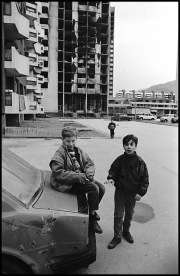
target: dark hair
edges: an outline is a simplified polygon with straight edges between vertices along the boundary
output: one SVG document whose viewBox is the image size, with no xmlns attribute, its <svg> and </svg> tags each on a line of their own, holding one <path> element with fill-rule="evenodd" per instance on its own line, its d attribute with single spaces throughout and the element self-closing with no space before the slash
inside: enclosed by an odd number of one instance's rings
<svg viewBox="0 0 180 276">
<path fill-rule="evenodd" d="M 128 134 L 130 135 L 126 135 L 123 139 L 123 146 L 131 140 L 135 143 L 136 147 L 138 143 L 138 138 L 132 134 Z"/>
<path fill-rule="evenodd" d="M 62 130 L 62 134 L 61 132 L 62 136 L 63 139 L 67 137 L 76 137 L 77 139 L 77 129 L 75 127 L 67 126 L 68 127 L 64 127 Z"/>
</svg>

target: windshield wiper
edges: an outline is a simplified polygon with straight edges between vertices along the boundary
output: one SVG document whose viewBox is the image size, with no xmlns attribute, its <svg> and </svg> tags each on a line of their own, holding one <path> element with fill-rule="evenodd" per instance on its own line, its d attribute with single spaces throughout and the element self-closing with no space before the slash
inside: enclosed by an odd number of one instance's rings
<svg viewBox="0 0 180 276">
<path fill-rule="evenodd" d="M 45 184 L 44 171 L 42 171 L 41 174 L 41 180 L 39 188 L 38 188 L 34 194 L 29 202 L 28 201 L 27 207 L 27 209 L 38 195 L 40 196 L 42 193 L 44 189 Z"/>
</svg>

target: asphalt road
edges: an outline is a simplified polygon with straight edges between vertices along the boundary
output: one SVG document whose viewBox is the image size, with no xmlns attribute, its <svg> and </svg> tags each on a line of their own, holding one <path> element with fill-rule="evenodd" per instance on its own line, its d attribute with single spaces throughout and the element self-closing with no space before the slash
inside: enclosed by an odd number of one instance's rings
<svg viewBox="0 0 180 276">
<path fill-rule="evenodd" d="M 178 274 L 178 149 L 178 128 L 166 125 L 122 121 L 117 123 L 115 134 L 115 139 L 105 138 L 98 138 L 78 139 L 77 145 L 86 151 L 94 161 L 96 165 L 96 171 L 95 178 L 103 184 L 106 180 L 107 175 L 111 164 L 117 156 L 123 153 L 122 138 L 126 135 L 131 133 L 137 136 L 139 140 L 137 152 L 145 161 L 149 170 L 150 180 L 150 185 L 147 193 L 136 205 L 131 228 L 131 233 L 135 239 L 135 244 L 129 244 L 123 238 L 121 243 L 114 250 L 109 250 L 107 246 L 113 235 L 114 187 L 106 186 L 106 192 L 100 206 L 99 213 L 101 218 L 100 224 L 103 229 L 103 235 L 96 234 L 97 242 L 97 260 L 86 270 L 78 272 L 84 274 Z M 40 169 L 49 169 L 49 162 L 55 151 L 61 143 L 61 139 L 48 139 L 20 138 L 12 139 L 3 138 L 2 144 L 8 144 L 12 151 L 16 153 L 30 163 L 36 166 Z M 109 120 L 102 119 L 79 119 L 75 121 L 93 128 L 104 133 L 110 133 L 107 127 Z"/>
</svg>

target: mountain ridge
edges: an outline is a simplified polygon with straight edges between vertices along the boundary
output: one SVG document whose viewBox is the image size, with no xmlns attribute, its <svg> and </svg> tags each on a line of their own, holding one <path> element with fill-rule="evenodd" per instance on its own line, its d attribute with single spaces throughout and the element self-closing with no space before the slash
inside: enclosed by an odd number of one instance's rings
<svg viewBox="0 0 180 276">
<path fill-rule="evenodd" d="M 147 92 L 151 92 L 153 91 L 158 92 L 162 92 L 162 91 L 166 93 L 168 93 L 172 92 L 176 94 L 176 80 L 175 80 L 161 84 L 153 85 L 148 88 L 143 89 L 139 89 L 138 91 L 142 91 L 143 90 Z"/>
</svg>

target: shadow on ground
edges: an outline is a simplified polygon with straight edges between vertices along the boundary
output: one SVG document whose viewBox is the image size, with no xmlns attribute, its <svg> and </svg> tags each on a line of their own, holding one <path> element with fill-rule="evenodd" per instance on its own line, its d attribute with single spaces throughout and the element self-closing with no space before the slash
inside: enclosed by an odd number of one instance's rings
<svg viewBox="0 0 180 276">
<path fill-rule="evenodd" d="M 142 202 L 137 202 L 135 206 L 134 213 L 132 220 L 139 223 L 145 223 L 154 218 L 155 215 L 154 212 L 153 208 L 149 205 Z"/>
</svg>

